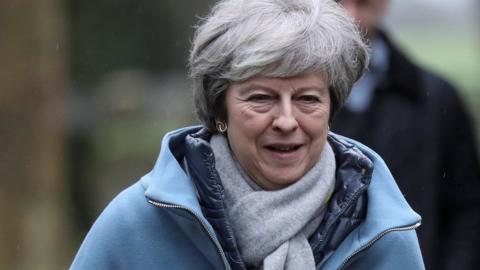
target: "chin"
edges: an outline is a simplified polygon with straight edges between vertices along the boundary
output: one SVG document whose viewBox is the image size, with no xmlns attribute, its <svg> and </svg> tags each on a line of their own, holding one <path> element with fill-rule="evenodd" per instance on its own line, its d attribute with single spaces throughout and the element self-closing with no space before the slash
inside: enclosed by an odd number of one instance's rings
<svg viewBox="0 0 480 270">
<path fill-rule="evenodd" d="M 274 174 L 276 175 L 271 175 L 273 176 L 268 178 L 271 179 L 276 179 L 273 181 L 268 182 L 273 186 L 275 186 L 275 189 L 280 189 L 288 186 L 295 183 L 302 178 L 300 177 L 302 176 L 297 176 L 297 174 L 288 175 L 282 174 Z"/>
</svg>

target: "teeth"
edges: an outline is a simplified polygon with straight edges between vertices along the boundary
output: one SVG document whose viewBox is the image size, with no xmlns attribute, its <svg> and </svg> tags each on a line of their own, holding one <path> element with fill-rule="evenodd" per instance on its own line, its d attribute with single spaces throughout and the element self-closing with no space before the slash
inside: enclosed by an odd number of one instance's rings
<svg viewBox="0 0 480 270">
<path fill-rule="evenodd" d="M 291 151 L 295 150 L 295 147 L 291 146 L 288 146 L 284 147 L 273 147 L 274 150 L 281 151 Z"/>
</svg>

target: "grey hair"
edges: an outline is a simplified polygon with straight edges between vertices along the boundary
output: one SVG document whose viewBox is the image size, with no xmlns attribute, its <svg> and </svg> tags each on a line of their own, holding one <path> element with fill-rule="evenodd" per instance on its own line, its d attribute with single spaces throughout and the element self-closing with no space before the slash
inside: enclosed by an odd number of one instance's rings
<svg viewBox="0 0 480 270">
<path fill-rule="evenodd" d="M 291 77 L 309 71 L 323 73 L 330 88 L 333 112 L 343 105 L 355 81 L 360 78 L 369 61 L 368 47 L 353 20 L 341 6 L 332 0 L 221 0 L 213 8 L 211 12 L 197 27 L 193 41 L 189 60 L 190 76 L 194 84 L 194 97 L 196 113 L 202 124 L 212 131 L 215 131 L 215 120 L 226 121 L 226 109 L 224 103 L 226 91 L 232 82 L 244 81 L 255 76 L 278 77 Z"/>
</svg>

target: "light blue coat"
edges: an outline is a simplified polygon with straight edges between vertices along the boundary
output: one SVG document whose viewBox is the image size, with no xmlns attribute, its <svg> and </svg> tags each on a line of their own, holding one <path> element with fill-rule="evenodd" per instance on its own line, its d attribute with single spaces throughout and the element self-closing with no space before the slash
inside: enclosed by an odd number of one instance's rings
<svg viewBox="0 0 480 270">
<path fill-rule="evenodd" d="M 70 269 L 230 269 L 221 246 L 211 226 L 203 215 L 198 201 L 195 187 L 178 160 L 182 160 L 184 136 L 199 129 L 195 127 L 182 129 L 171 132 L 164 137 L 159 157 L 153 170 L 117 196 L 107 207 L 96 221 L 83 242 Z M 350 233 L 324 265 L 321 269 L 386 269 L 393 270 L 424 269 L 415 229 L 420 225 L 421 218 L 411 209 L 398 189 L 386 165 L 378 155 L 366 147 L 349 139 L 338 137 L 358 146 L 364 154 L 372 160 L 374 165 L 373 175 L 368 191 L 368 202 L 367 215 L 364 221 Z"/>
</svg>

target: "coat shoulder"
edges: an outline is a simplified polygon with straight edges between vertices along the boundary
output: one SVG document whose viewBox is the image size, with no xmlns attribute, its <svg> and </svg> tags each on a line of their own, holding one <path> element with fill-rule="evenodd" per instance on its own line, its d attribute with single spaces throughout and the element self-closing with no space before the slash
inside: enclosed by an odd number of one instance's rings
<svg viewBox="0 0 480 270">
<path fill-rule="evenodd" d="M 143 224 L 152 221 L 157 220 L 157 222 L 168 222 L 167 216 L 159 211 L 155 211 L 145 198 L 144 193 L 144 187 L 138 182 L 116 196 L 103 211 L 95 222 L 85 238 L 73 262 L 71 269 L 107 269 L 121 267 L 124 261 L 121 257 L 128 257 L 129 253 L 133 253 L 138 249 L 140 241 L 149 241 Z"/>
<path fill-rule="evenodd" d="M 212 242 L 202 226 L 188 210 L 181 208 L 160 207 L 150 203 L 145 195 L 145 190 L 141 180 L 116 196 L 101 214 L 95 222 L 85 238 L 72 264 L 71 269 L 203 269 L 218 269 L 222 262 Z"/>
<path fill-rule="evenodd" d="M 415 230 L 399 231 L 387 232 L 385 235 L 363 251 L 359 252 L 358 255 L 352 258 L 351 262 L 346 269 L 354 269 L 358 270 L 367 269 L 396 269 L 421 270 L 425 269 Z"/>
<path fill-rule="evenodd" d="M 160 208 L 151 204 L 145 196 L 145 189 L 139 181 L 116 196 L 103 211 L 95 222 L 85 238 L 72 264 L 71 269 L 154 269 L 161 265 L 166 267 L 191 263 L 187 261 L 178 263 L 174 258 L 179 258 L 180 251 L 179 247 L 183 249 L 186 254 L 193 251 L 185 247 L 185 243 L 192 243 L 183 230 L 185 226 L 194 226 L 194 221 L 173 210 Z M 189 265 L 185 265 L 184 269 L 188 269 Z"/>
</svg>

